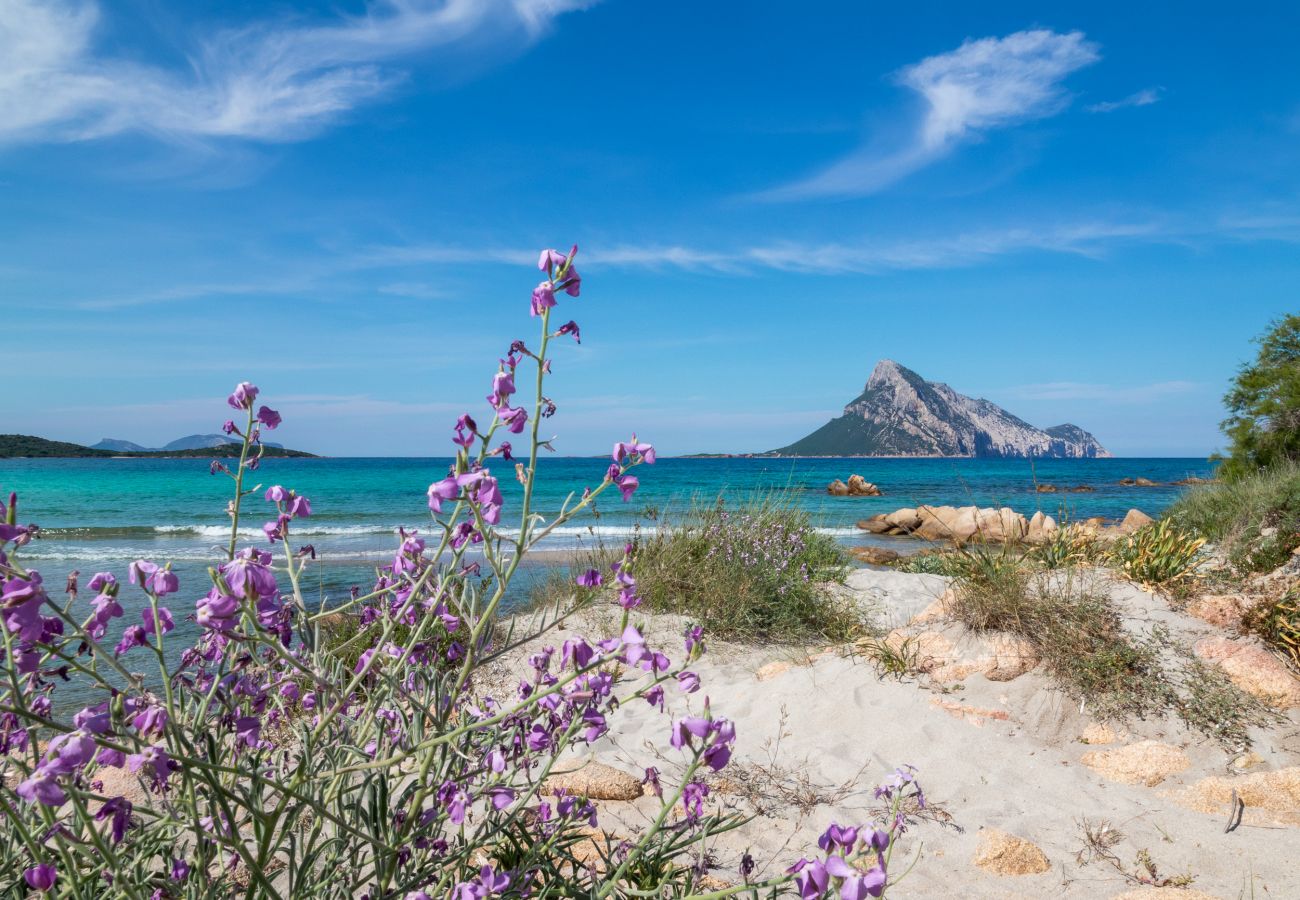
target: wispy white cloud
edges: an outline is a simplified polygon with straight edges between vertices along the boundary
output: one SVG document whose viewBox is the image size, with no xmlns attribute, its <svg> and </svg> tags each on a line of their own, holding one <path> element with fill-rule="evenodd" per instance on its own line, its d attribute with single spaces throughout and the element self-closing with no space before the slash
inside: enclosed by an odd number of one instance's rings
<svg viewBox="0 0 1300 900">
<path fill-rule="evenodd" d="M 1163 89 L 1159 87 L 1145 88 L 1117 101 L 1105 101 L 1089 105 L 1087 111 L 1097 113 L 1106 113 L 1126 108 L 1147 106 L 1159 102 Z"/>
<path fill-rule="evenodd" d="M 1201 386 L 1192 381 L 1176 380 L 1146 384 L 1123 385 L 1071 382 L 1054 382 L 1022 385 L 1010 388 L 1003 392 L 1020 399 L 1053 401 L 1068 400 L 1081 400 L 1102 401 L 1110 403 L 1145 403 L 1172 396 L 1183 395 L 1196 390 Z"/>
<path fill-rule="evenodd" d="M 457 50 L 472 51 L 479 62 L 488 52 L 506 56 L 538 41 L 559 14 L 593 5 L 596 0 L 374 0 L 363 14 L 314 23 L 267 20 L 221 30 L 187 48 L 188 68 L 168 68 L 99 52 L 95 41 L 102 14 L 94 0 L 0 0 L 0 142 L 71 141 L 136 131 L 182 140 L 221 138 L 285 141 L 309 137 L 353 108 L 389 90 L 406 75 L 392 64 L 437 50 L 449 58 Z"/>
<path fill-rule="evenodd" d="M 884 150 L 874 146 L 864 148 L 809 177 L 758 195 L 763 199 L 776 200 L 859 196 L 873 193 L 948 155 L 954 148 L 991 130 L 1060 113 L 1070 100 L 1061 83 L 1069 74 L 1100 59 L 1097 47 L 1080 32 L 1061 33 L 1040 29 L 967 41 L 954 51 L 923 59 L 897 73 L 897 82 L 919 94 L 925 104 L 924 112 L 910 137 L 900 146 Z"/>
<path fill-rule="evenodd" d="M 447 296 L 446 291 L 434 285 L 422 282 L 395 282 L 382 285 L 377 288 L 378 292 L 387 295 L 422 300 L 428 300 L 441 299 Z"/>
<path fill-rule="evenodd" d="M 745 277 L 776 271 L 820 275 L 880 275 L 911 271 L 957 269 L 982 265 L 1023 254 L 1044 253 L 1100 260 L 1127 246 L 1159 245 L 1201 248 L 1227 242 L 1271 241 L 1300 244 L 1300 217 L 1272 209 L 1263 213 L 1204 214 L 1189 218 L 1157 213 L 1123 218 L 1031 223 L 905 238 L 864 235 L 851 241 L 771 241 L 727 247 L 662 244 L 583 245 L 579 268 L 685 272 Z M 536 249 L 504 244 L 469 245 L 417 243 L 324 249 L 318 256 L 278 261 L 276 271 L 252 277 L 243 268 L 228 281 L 214 280 L 169 286 L 148 291 L 108 290 L 96 297 L 70 298 L 64 302 L 81 309 L 106 310 L 223 297 L 285 297 L 329 301 L 343 291 L 348 297 L 367 292 L 422 299 L 436 299 L 451 296 L 438 285 L 438 269 L 504 265 L 526 270 L 536 262 Z"/>
</svg>

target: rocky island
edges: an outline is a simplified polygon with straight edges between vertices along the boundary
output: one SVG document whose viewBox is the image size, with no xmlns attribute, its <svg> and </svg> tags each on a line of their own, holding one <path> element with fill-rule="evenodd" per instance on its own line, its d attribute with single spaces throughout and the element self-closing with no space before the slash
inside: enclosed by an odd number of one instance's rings
<svg viewBox="0 0 1300 900">
<path fill-rule="evenodd" d="M 844 408 L 843 414 L 798 441 L 769 453 L 775 456 L 850 456 L 1018 458 L 1099 458 L 1111 455 L 1090 433 L 1071 423 L 1039 429 L 987 400 L 964 396 L 945 384 L 928 381 L 893 360 L 882 360 L 876 365 L 861 394 Z"/>
</svg>

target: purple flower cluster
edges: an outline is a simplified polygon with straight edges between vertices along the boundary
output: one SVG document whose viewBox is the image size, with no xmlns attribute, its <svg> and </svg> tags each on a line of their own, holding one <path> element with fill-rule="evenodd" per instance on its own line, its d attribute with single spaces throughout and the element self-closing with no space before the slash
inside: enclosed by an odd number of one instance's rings
<svg viewBox="0 0 1300 900">
<path fill-rule="evenodd" d="M 50 600 L 40 574 L 12 558 L 40 529 L 16 524 L 17 496 L 0 505 L 0 610 L 6 678 L 0 684 L 0 752 L 21 770 L 15 784 L 2 786 L 7 810 L 37 842 L 16 842 L 15 870 L 35 892 L 126 879 L 162 900 L 192 889 L 230 893 L 237 867 L 256 881 L 287 856 L 349 862 L 288 867 L 288 893 L 368 897 L 372 900 L 537 896 L 541 886 L 564 880 L 563 895 L 604 896 L 631 877 L 635 861 L 648 855 L 682 856 L 692 837 L 715 830 L 704 772 L 726 768 L 735 750 L 735 726 L 704 703 L 700 715 L 669 713 L 665 689 L 696 695 L 702 679 L 688 668 L 706 649 L 698 626 L 686 631 L 678 665 L 628 617 L 640 605 L 632 544 L 607 572 L 591 569 L 576 578 L 583 588 L 614 587 L 623 617 L 615 635 L 597 641 L 571 634 L 556 647 L 535 645 L 524 675 L 497 696 L 485 686 L 484 667 L 522 640 L 497 637 L 497 611 L 521 555 L 553 528 L 589 508 L 606 488 L 630 499 L 640 484 L 632 468 L 655 462 L 655 447 L 636 438 L 616 444 L 602 483 L 547 522 L 532 509 L 539 422 L 557 409 L 540 387 L 551 369 L 548 342 L 581 333 L 573 320 L 552 331 L 548 320 L 560 294 L 580 295 L 574 248 L 567 254 L 544 250 L 538 264 L 547 277 L 532 294 L 531 312 L 543 320 L 537 352 L 516 340 L 498 365 L 487 400 L 494 414 L 484 431 L 467 412 L 455 424 L 456 463 L 427 489 L 432 529 L 400 532 L 397 550 L 367 592 L 312 614 L 300 585 L 316 551 L 287 548 L 292 522 L 313 514 L 309 499 L 279 484 L 263 492 L 275 515 L 262 527 L 271 549 L 238 546 L 241 502 L 259 488 L 245 489 L 243 478 L 261 459 L 260 429 L 278 427 L 281 414 L 257 403 L 258 387 L 242 381 L 226 400 L 247 419 L 223 429 L 243 441 L 239 467 L 211 464 L 234 479 L 230 548 L 203 589 L 183 586 L 169 565 L 137 559 L 126 573 L 147 601 L 109 654 L 109 630 L 124 614 L 121 583 L 112 572 L 98 572 L 87 582 L 94 598 L 79 601 L 73 573 L 64 607 Z M 559 757 L 608 735 L 615 710 L 636 699 L 666 716 L 668 745 L 685 756 L 684 774 L 675 788 L 649 767 L 645 781 L 668 808 L 681 803 L 681 821 L 618 846 L 609 872 L 557 862 L 556 851 L 598 825 L 597 809 L 587 798 L 562 791 L 545 797 L 539 789 Z M 819 898 L 837 888 L 843 897 L 878 896 L 886 881 L 887 851 L 905 823 L 901 814 L 887 830 L 831 829 L 823 839 L 824 858 L 803 861 L 766 885 Z M 521 434 L 531 421 L 528 455 L 514 470 L 523 490 L 517 539 L 500 528 L 506 502 L 489 460 L 513 461 L 513 447 L 496 433 Z M 101 696 L 66 721 L 57 720 L 50 694 L 71 678 L 86 679 Z M 163 598 L 195 594 L 192 646 L 172 648 L 177 622 Z M 133 774 L 152 793 L 148 804 L 104 791 L 106 768 Z M 532 413 L 515 402 L 519 366 L 536 364 L 539 387 Z M 880 796 L 900 797 L 915 783 L 901 771 Z M 124 666 L 151 659 L 159 666 L 152 682 Z"/>
</svg>

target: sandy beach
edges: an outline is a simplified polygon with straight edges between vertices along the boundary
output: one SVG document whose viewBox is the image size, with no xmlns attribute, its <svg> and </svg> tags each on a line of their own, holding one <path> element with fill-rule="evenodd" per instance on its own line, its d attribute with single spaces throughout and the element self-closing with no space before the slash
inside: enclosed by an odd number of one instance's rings
<svg viewBox="0 0 1300 900">
<path fill-rule="evenodd" d="M 710 651 L 695 668 L 705 687 L 694 696 L 670 692 L 670 711 L 699 710 L 707 697 L 715 714 L 734 719 L 738 736 L 733 763 L 713 781 L 710 803 L 752 817 L 744 827 L 711 841 L 710 874 L 719 885 L 734 884 L 743 852 L 768 862 L 767 875 L 794 861 L 831 822 L 854 825 L 880 812 L 870 789 L 899 765 L 913 765 L 930 803 L 915 819 L 891 868 L 900 872 L 915 858 L 916 866 L 889 896 L 915 898 L 1227 898 L 1300 895 L 1294 853 L 1300 830 L 1300 710 L 1283 710 L 1276 726 L 1252 729 L 1250 750 L 1225 748 L 1169 717 L 1103 724 L 1081 703 L 1066 699 L 1030 659 L 1006 661 L 990 638 L 973 636 L 943 614 L 947 578 L 864 568 L 851 573 L 844 588 L 867 617 L 920 638 L 924 672 L 886 679 L 853 647 L 755 647 L 710 640 Z M 580 778 L 603 771 L 592 762 L 640 778 L 650 748 L 665 746 L 666 719 L 638 703 L 620 710 L 608 734 L 584 757 L 565 760 Z M 1122 611 L 1125 628 L 1142 631 L 1161 624 L 1181 643 L 1220 637 L 1222 629 L 1171 608 L 1162 598 L 1098 570 L 1092 573 Z M 623 836 L 635 835 L 659 808 L 653 797 L 600 803 L 602 827 Z M 685 620 L 663 615 L 642 617 L 649 641 L 675 641 Z M 584 612 L 573 630 L 591 634 L 613 626 L 615 609 Z M 668 752 L 655 762 L 669 781 L 681 763 Z M 1245 803 L 1238 823 L 1233 817 L 1234 797 Z"/>
</svg>

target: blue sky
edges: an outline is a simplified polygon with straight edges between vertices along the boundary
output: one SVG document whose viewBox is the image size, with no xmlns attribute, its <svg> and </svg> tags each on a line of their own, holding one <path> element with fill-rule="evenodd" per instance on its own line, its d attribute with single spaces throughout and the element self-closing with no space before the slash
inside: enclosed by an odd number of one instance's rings
<svg viewBox="0 0 1300 900">
<path fill-rule="evenodd" d="M 584 344 L 560 348 L 552 384 L 560 452 L 597 453 L 634 429 L 669 453 L 765 450 L 794 440 L 839 412 L 882 356 L 999 404 L 1041 427 L 1072 420 L 1121 455 L 1202 455 L 1218 447 L 1223 388 L 1270 318 L 1295 309 L 1300 262 L 1300 90 L 1293 50 L 1300 9 L 1286 4 L 913 4 L 714 2 L 475 0 L 322 3 L 0 0 L 0 290 L 9 388 L 0 395 L 1 429 L 88 443 L 109 435 L 149 444 L 216 429 L 233 382 L 253 379 L 286 418 L 276 440 L 331 455 L 443 455 L 458 411 L 482 412 L 495 361 L 512 338 L 534 336 L 527 310 L 537 248 L 579 243 L 584 293 L 561 310 L 582 324 Z"/>
</svg>

